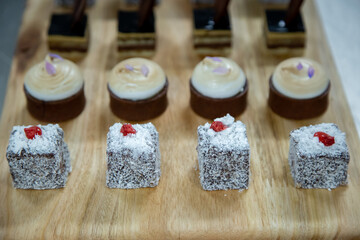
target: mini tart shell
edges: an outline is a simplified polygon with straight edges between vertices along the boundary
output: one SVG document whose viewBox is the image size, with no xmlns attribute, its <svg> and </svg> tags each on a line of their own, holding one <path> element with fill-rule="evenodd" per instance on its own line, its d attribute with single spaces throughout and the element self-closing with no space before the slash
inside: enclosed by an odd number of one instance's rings
<svg viewBox="0 0 360 240">
<path fill-rule="evenodd" d="M 31 115 L 35 118 L 42 121 L 49 122 L 60 122 L 72 119 L 78 116 L 83 110 L 85 106 L 86 102 L 84 92 L 84 83 L 82 88 L 75 94 L 67 98 L 59 100 L 51 101 L 46 101 L 38 99 L 34 97 L 29 93 L 24 84 L 24 90 L 27 101 L 27 108 Z"/>
<path fill-rule="evenodd" d="M 167 97 L 168 83 L 167 78 L 164 87 L 154 96 L 150 98 L 142 100 L 138 100 L 136 101 L 120 98 L 113 93 L 110 88 L 108 83 L 107 87 L 110 95 L 110 107 L 113 113 L 120 118 L 125 120 L 134 121 L 142 121 L 151 119 L 156 117 L 162 114 L 166 110 L 168 103 Z"/>
<path fill-rule="evenodd" d="M 247 102 L 248 82 L 246 78 L 245 83 L 242 91 L 234 96 L 227 98 L 219 99 L 221 98 L 211 98 L 204 95 L 197 91 L 193 85 L 190 78 L 190 105 L 194 112 L 203 117 L 210 119 L 214 119 L 225 115 L 228 113 L 233 116 L 237 116 L 244 112 L 246 108 Z"/>
<path fill-rule="evenodd" d="M 330 80 L 327 87 L 324 92 L 317 96 L 312 98 L 304 99 L 297 99 L 289 97 L 281 93 L 277 90 L 273 84 L 272 75 L 269 80 L 269 94 L 268 103 L 272 111 L 281 116 L 286 118 L 299 120 L 304 119 L 316 117 L 324 113 L 328 106 L 328 97 L 330 90 Z"/>
</svg>

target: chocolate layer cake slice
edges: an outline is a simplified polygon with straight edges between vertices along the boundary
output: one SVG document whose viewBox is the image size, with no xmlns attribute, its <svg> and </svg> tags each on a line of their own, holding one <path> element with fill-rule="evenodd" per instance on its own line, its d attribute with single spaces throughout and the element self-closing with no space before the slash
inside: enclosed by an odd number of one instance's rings
<svg viewBox="0 0 360 240">
<path fill-rule="evenodd" d="M 156 20 L 154 12 L 155 0 L 143 0 L 139 1 L 126 1 L 127 5 L 123 6 L 118 12 L 118 49 L 120 54 L 122 58 L 131 57 L 136 57 L 140 56 L 145 57 L 149 57 L 153 55 L 155 48 L 156 44 L 155 21 Z"/>
<path fill-rule="evenodd" d="M 224 55 L 228 51 L 231 46 L 231 40 L 232 36 L 231 31 L 231 25 L 229 15 L 227 10 L 227 6 L 229 1 L 225 0 L 215 1 L 213 5 L 208 6 L 199 4 L 194 4 L 193 14 L 194 22 L 194 45 L 195 49 L 199 54 L 204 55 Z"/>
<path fill-rule="evenodd" d="M 48 40 L 49 48 L 51 51 L 60 53 L 67 58 L 71 58 L 71 56 L 78 55 L 82 55 L 87 52 L 88 47 L 89 43 L 89 34 L 87 25 L 88 19 L 86 14 L 82 15 L 77 22 L 73 22 L 74 18 L 72 13 L 54 13 L 51 18 L 50 24 L 48 32 Z M 72 52 L 78 52 L 75 54 Z"/>
</svg>

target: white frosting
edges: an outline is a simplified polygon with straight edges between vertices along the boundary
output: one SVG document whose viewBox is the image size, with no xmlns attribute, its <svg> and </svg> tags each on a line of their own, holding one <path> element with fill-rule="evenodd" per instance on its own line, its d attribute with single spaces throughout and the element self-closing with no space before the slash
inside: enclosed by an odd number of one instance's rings
<svg viewBox="0 0 360 240">
<path fill-rule="evenodd" d="M 57 149 L 57 140 L 62 139 L 64 134 L 62 129 L 60 128 L 58 124 L 49 124 L 47 125 L 37 125 L 42 131 L 42 135 L 35 135 L 35 139 L 28 139 L 25 134 L 24 129 L 32 126 L 33 125 L 25 126 L 14 126 L 11 133 L 7 150 L 8 152 L 12 152 L 19 155 L 22 150 L 36 154 L 55 153 Z"/>
<path fill-rule="evenodd" d="M 160 66 L 156 63 L 150 60 L 142 58 L 130 58 L 117 64 L 112 70 L 108 81 L 110 90 L 120 98 L 136 101 L 150 98 L 157 94 L 165 85 L 166 81 L 166 77 L 164 72 Z"/>
<path fill-rule="evenodd" d="M 74 63 L 68 60 L 64 59 L 59 59 L 51 57 L 47 55 L 44 61 L 35 65 L 26 73 L 24 83 L 26 90 L 35 98 L 46 101 L 52 101 L 64 99 L 76 94 L 82 88 L 84 81 L 79 69 Z M 49 74 L 46 69 L 46 62 L 50 63 L 55 69 L 55 74 Z"/>
<path fill-rule="evenodd" d="M 246 133 L 246 126 L 240 121 L 235 122 L 233 117 L 228 114 L 221 118 L 216 119 L 213 121 L 219 121 L 223 123 L 227 128 L 221 131 L 217 132 L 210 128 L 212 124 L 207 123 L 203 126 L 199 126 L 198 131 L 204 131 L 207 136 L 209 136 L 210 142 L 211 145 L 216 146 L 220 149 L 248 149 L 249 145 Z"/>
<path fill-rule="evenodd" d="M 318 96 L 324 92 L 328 86 L 329 82 L 324 70 L 320 65 L 320 64 L 310 59 L 304 58 L 290 58 L 280 63 L 276 68 L 273 75 L 272 79 L 274 87 L 281 93 L 289 97 L 297 99 L 305 99 L 312 98 Z M 309 74 L 309 68 L 313 68 L 314 72 L 310 78 Z"/>
<path fill-rule="evenodd" d="M 242 69 L 233 61 L 227 58 L 219 57 L 211 58 L 213 57 L 206 57 L 199 63 L 198 63 L 194 70 L 191 78 L 191 82 L 195 89 L 203 95 L 208 97 L 215 98 L 228 98 L 233 96 L 237 94 L 242 91 L 246 81 L 246 77 Z"/>
<path fill-rule="evenodd" d="M 294 139 L 296 142 L 298 147 L 303 155 L 315 157 L 318 156 L 338 156 L 347 151 L 346 134 L 340 130 L 336 124 L 330 123 L 321 123 L 321 124 L 302 127 L 298 129 L 293 130 L 290 134 L 290 138 Z M 334 137 L 335 143 L 330 146 L 326 146 L 321 142 L 320 142 L 318 137 L 313 135 L 317 132 L 323 132 L 330 135 L 330 136 Z"/>
<path fill-rule="evenodd" d="M 116 123 L 110 127 L 107 136 L 108 142 L 107 151 L 112 152 L 116 152 L 127 148 L 132 150 L 133 155 L 139 156 L 142 154 L 150 155 L 154 149 L 155 145 L 158 140 L 158 134 L 155 127 L 152 123 L 142 124 L 135 124 L 131 126 L 136 130 L 136 134 L 127 134 L 125 137 L 121 132 L 122 123 Z M 156 143 L 152 138 L 156 137 Z"/>
</svg>

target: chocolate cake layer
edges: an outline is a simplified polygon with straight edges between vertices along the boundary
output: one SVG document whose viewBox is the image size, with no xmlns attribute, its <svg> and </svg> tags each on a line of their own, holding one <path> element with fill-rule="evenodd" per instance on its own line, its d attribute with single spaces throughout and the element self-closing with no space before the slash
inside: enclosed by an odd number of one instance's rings
<svg viewBox="0 0 360 240">
<path fill-rule="evenodd" d="M 268 103 L 270 107 L 274 112 L 283 117 L 291 119 L 298 119 L 296 120 L 311 118 L 318 116 L 325 112 L 327 108 L 328 104 L 328 97 L 330 89 L 330 81 L 328 86 L 324 92 L 318 96 L 313 98 L 305 99 L 296 99 L 286 96 L 278 91 L 274 86 L 272 80 L 272 75 L 269 80 L 269 96 Z"/>
<path fill-rule="evenodd" d="M 232 97 L 222 99 L 218 98 L 212 98 L 205 96 L 196 90 L 192 84 L 190 79 L 190 104 L 193 110 L 198 114 L 203 117 L 210 119 L 214 119 L 225 115 L 228 113 L 233 116 L 238 116 L 246 109 L 247 101 L 248 84 L 246 79 L 244 89 L 236 95 Z"/>
<path fill-rule="evenodd" d="M 79 92 L 72 96 L 65 99 L 53 101 L 45 101 L 35 98 L 28 92 L 24 85 L 24 91 L 26 96 L 27 102 L 27 108 L 32 116 L 39 120 L 47 122 L 60 122 L 64 121 L 69 120 L 76 117 L 81 113 L 85 106 L 86 102 L 84 92 L 84 85 Z"/>
<path fill-rule="evenodd" d="M 135 101 L 131 100 L 125 99 L 120 98 L 113 93 L 110 89 L 108 84 L 108 90 L 110 94 L 110 107 L 113 113 L 120 118 L 131 121 L 142 121 L 154 118 L 159 115 L 163 113 L 166 109 L 168 103 L 167 98 L 168 80 L 166 79 L 165 85 L 159 93 L 152 97 L 148 99 Z"/>
</svg>

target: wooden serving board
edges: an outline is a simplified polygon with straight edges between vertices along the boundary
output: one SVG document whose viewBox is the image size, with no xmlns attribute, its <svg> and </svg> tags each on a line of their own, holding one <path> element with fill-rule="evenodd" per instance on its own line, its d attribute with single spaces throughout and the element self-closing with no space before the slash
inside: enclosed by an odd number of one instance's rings
<svg viewBox="0 0 360 240">
<path fill-rule="evenodd" d="M 157 11 L 157 50 L 154 59 L 164 68 L 169 80 L 169 106 L 165 113 L 152 121 L 159 131 L 160 139 L 162 176 L 159 185 L 155 188 L 130 190 L 110 189 L 105 186 L 106 163 L 105 158 L 107 129 L 116 122 L 123 121 L 111 114 L 105 76 L 118 61 L 116 46 L 116 1 L 97 1 L 97 5 L 90 11 L 91 44 L 86 58 L 79 63 L 85 79 L 86 107 L 82 114 L 75 119 L 60 124 L 65 132 L 65 139 L 70 149 L 73 170 L 64 189 L 39 191 L 14 189 L 5 155 L 10 132 L 13 125 L 23 125 L 40 123 L 29 115 L 22 86 L 25 72 L 34 64 L 42 60 L 47 52 L 46 33 L 51 9 L 49 1 L 32 0 L 27 3 L 15 57 L 13 61 L 0 127 L 0 239 L 7 239 L 73 238 L 150 239 L 251 239 L 290 238 L 337 239 L 360 238 L 360 144 L 346 99 L 315 8 L 313 1 L 306 1 L 303 11 L 307 29 L 307 46 L 304 52 L 283 49 L 277 50 L 266 50 L 263 32 L 263 7 L 255 0 L 232 1 L 230 6 L 233 26 L 233 45 L 231 56 L 244 70 L 249 80 L 248 108 L 239 119 L 246 123 L 251 150 L 251 178 L 249 190 L 241 192 L 235 190 L 210 192 L 202 190 L 196 169 L 197 161 L 197 126 L 208 121 L 196 115 L 189 107 L 189 78 L 195 65 L 201 60 L 195 53 L 192 44 L 192 15 L 189 0 L 163 0 Z M 295 189 L 290 173 L 287 158 L 289 145 L 288 134 L 293 128 L 323 122 L 334 122 L 346 133 L 351 157 L 349 168 L 349 185 L 332 191 Z M 305 121 L 293 121 L 274 115 L 267 105 L 268 79 L 277 64 L 286 58 L 300 55 L 315 59 L 324 66 L 332 83 L 329 108 L 323 116 Z"/>
</svg>

